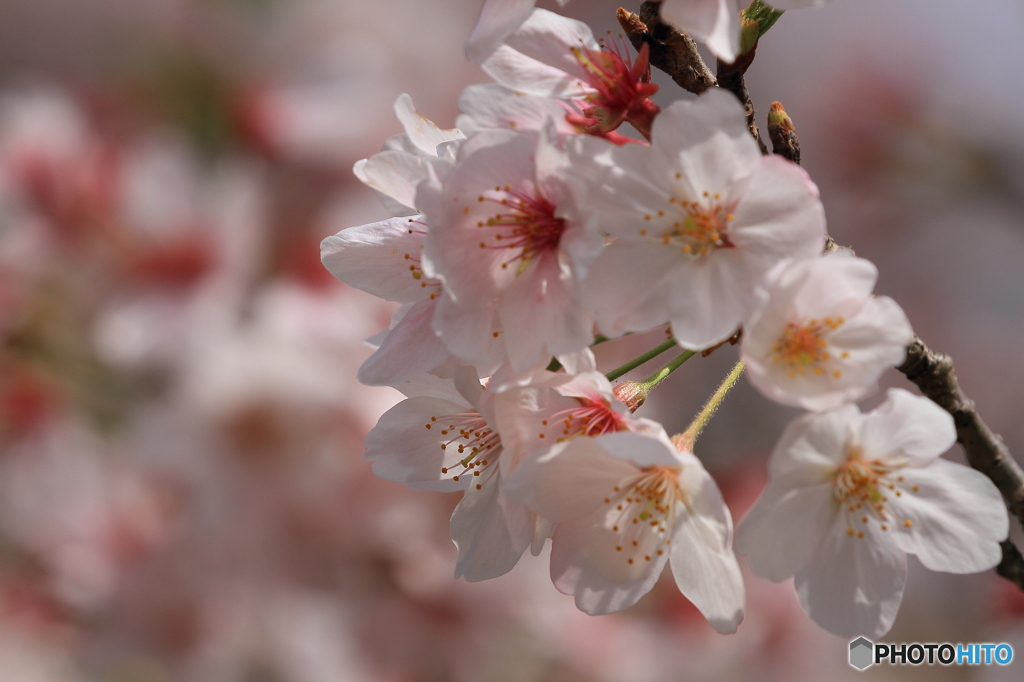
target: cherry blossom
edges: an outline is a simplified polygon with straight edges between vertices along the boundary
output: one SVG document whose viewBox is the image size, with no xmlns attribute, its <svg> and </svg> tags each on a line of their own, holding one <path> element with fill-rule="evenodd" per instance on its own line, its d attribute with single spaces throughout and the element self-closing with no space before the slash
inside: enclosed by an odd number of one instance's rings
<svg viewBox="0 0 1024 682">
<path fill-rule="evenodd" d="M 658 91 L 658 86 L 649 82 L 648 47 L 644 46 L 635 62 L 628 55 L 628 47 L 614 42 L 603 46 L 596 41 L 590 28 L 581 22 L 538 9 L 493 52 L 480 66 L 501 85 L 532 95 L 586 101 L 587 106 L 582 113 L 589 121 L 585 128 L 587 133 L 604 134 L 614 130 L 624 122 L 628 122 L 648 137 L 651 125 L 660 108 L 649 98 Z"/>
<path fill-rule="evenodd" d="M 872 297 L 871 292 L 877 277 L 877 269 L 868 261 L 837 252 L 824 257 L 794 262 L 781 267 L 768 286 L 766 303 L 745 323 L 741 351 L 751 382 L 772 400 L 813 410 L 827 410 L 860 398 L 874 391 L 879 377 L 886 368 L 901 364 L 913 333 L 904 313 L 897 303 L 888 297 Z"/>
<path fill-rule="evenodd" d="M 441 280 L 452 305 L 434 318 L 434 329 L 452 353 L 471 361 L 491 336 L 502 343 L 515 372 L 524 372 L 554 356 L 581 350 L 592 342 L 592 316 L 577 300 L 577 286 L 604 242 L 588 223 L 575 218 L 576 210 L 561 175 L 567 159 L 556 145 L 557 134 L 550 125 L 540 134 L 498 130 L 480 131 L 461 145 L 456 165 L 443 181 L 422 182 L 417 197 L 431 227 L 425 240 L 423 265 L 426 273 Z M 491 329 L 496 312 L 501 329 Z"/>
<path fill-rule="evenodd" d="M 571 437 L 553 445 L 545 454 L 522 462 L 507 484 L 508 495 L 521 500 L 545 519 L 557 525 L 552 536 L 551 575 L 555 586 L 564 593 L 574 595 L 578 608 L 594 616 L 628 608 L 651 589 L 669 561 L 678 587 L 720 633 L 734 633 L 743 616 L 744 589 L 740 571 L 731 547 L 733 522 L 717 487 L 698 459 L 688 452 L 677 452 L 662 429 L 652 433 L 608 430 L 594 437 Z"/>
<path fill-rule="evenodd" d="M 364 385 L 398 385 L 404 380 L 429 371 L 448 375 L 457 363 L 433 330 L 435 316 L 443 323 L 463 318 L 461 313 L 444 294 L 440 280 L 423 273 L 422 254 L 427 228 L 422 216 L 413 216 L 348 228 L 322 241 L 321 257 L 324 264 L 339 280 L 383 299 L 405 304 L 394 313 L 390 329 L 370 340 L 378 349 L 360 368 L 358 378 Z M 487 326 L 476 330 L 471 342 L 464 343 L 464 356 L 484 374 L 491 374 L 504 360 L 504 348 L 493 335 L 496 323 L 493 309 L 490 316 L 479 316 L 475 321 Z"/>
<path fill-rule="evenodd" d="M 413 488 L 447 492 L 463 490 L 465 495 L 451 517 L 451 536 L 459 551 L 455 574 L 473 582 L 497 577 L 512 569 L 533 539 L 537 517 L 524 506 L 507 498 L 503 491 L 503 472 L 499 463 L 503 450 L 501 438 L 494 426 L 492 394 L 484 390 L 476 380 L 460 373 L 454 382 L 434 382 L 416 384 L 423 394 L 414 395 L 386 412 L 367 436 L 365 458 L 371 462 L 374 473 L 383 478 L 404 483 Z"/>
<path fill-rule="evenodd" d="M 905 553 L 914 553 L 927 569 L 956 573 L 973 573 L 994 567 L 1002 558 L 999 543 L 1008 536 L 1007 512 L 996 486 L 982 473 L 939 457 L 957 438 L 952 417 L 932 402 L 900 389 L 890 389 L 886 403 L 864 415 L 854 405 L 798 418 L 788 426 L 769 459 L 770 484 L 737 529 L 736 548 L 749 556 L 755 573 L 778 583 L 793 575 L 800 605 L 818 625 L 838 635 L 879 637 L 891 628 L 902 599 L 907 569 Z"/>
<path fill-rule="evenodd" d="M 615 238 L 598 259 L 582 291 L 585 302 L 596 310 L 599 327 L 608 336 L 648 329 L 670 320 L 673 336 L 686 348 L 701 349 L 730 338 L 757 303 L 756 289 L 770 269 L 784 258 L 809 258 L 822 252 L 826 223 L 816 187 L 801 168 L 777 156 L 762 157 L 747 130 L 742 108 L 731 94 L 714 88 L 693 101 L 675 102 L 656 119 L 651 147 L 632 145 L 612 148 L 604 141 L 580 136 L 567 143 L 577 205 L 587 207 L 600 229 Z"/>
</svg>

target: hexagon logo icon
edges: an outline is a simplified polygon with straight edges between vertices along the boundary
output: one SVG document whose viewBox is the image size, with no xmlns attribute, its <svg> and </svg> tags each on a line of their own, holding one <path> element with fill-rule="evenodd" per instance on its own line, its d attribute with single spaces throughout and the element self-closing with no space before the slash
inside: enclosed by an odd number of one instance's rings
<svg viewBox="0 0 1024 682">
<path fill-rule="evenodd" d="M 859 637 L 851 642 L 849 646 L 849 661 L 850 665 L 857 669 L 862 671 L 873 664 L 873 643 L 869 640 L 863 637 Z"/>
</svg>

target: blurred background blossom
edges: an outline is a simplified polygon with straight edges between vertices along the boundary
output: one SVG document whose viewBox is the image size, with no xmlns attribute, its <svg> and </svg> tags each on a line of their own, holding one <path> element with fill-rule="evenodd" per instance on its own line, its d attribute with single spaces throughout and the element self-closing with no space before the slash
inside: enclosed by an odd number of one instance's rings
<svg viewBox="0 0 1024 682">
<path fill-rule="evenodd" d="M 457 500 L 375 479 L 361 457 L 363 436 L 399 394 L 356 384 L 355 371 L 369 353 L 362 341 L 387 326 L 393 307 L 336 282 L 319 264 L 318 242 L 330 233 L 387 216 L 371 191 L 355 181 L 350 168 L 400 130 L 391 105 L 403 91 L 442 128 L 453 125 L 460 89 L 487 79 L 461 55 L 481 0 L 4 0 L 0 9 L 0 680 L 15 682 L 595 682 L 740 679 L 789 680 L 852 679 L 844 642 L 817 629 L 799 610 L 789 584 L 772 585 L 748 575 L 748 617 L 735 637 L 718 636 L 670 584 L 658 587 L 635 607 L 617 616 L 587 618 L 549 584 L 544 559 L 524 560 L 509 576 L 480 585 L 456 581 L 446 521 Z M 896 297 L 928 343 L 953 355 L 963 386 L 1014 453 L 1024 451 L 1024 367 L 1017 353 L 1024 331 L 1024 86 L 1017 69 L 1024 57 L 1024 8 L 1010 0 L 837 0 L 826 8 L 786 14 L 762 43 L 747 80 L 759 113 L 781 99 L 798 127 L 806 168 L 820 185 L 833 236 L 880 266 L 879 292 Z M 891 641 L 1009 641 L 1024 653 L 1024 597 L 994 575 L 954 576 L 914 570 Z M 698 450 L 739 518 L 761 490 L 767 453 L 793 411 L 766 402 L 744 383 L 709 426 Z M 682 429 L 733 360 L 725 348 L 675 374 L 643 409 L 671 430 Z M 876 678 L 1020 680 L 1020 662 L 1007 669 L 872 670 Z M 614 2 L 577 0 L 564 9 L 601 32 L 614 29 Z M 645 348 L 643 338 L 600 346 L 599 362 L 611 367 Z M 684 94 L 659 74 L 661 105 Z"/>
</svg>

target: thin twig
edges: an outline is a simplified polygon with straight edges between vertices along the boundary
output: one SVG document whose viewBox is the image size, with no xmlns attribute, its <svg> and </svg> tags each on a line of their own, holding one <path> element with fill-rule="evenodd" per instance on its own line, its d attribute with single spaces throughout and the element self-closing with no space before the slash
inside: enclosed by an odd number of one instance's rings
<svg viewBox="0 0 1024 682">
<path fill-rule="evenodd" d="M 969 464 L 990 478 L 999 490 L 1013 514 L 1024 524 L 1024 472 L 1014 459 L 999 436 L 993 433 L 977 413 L 974 402 L 967 397 L 959 386 L 951 359 L 944 353 L 931 350 L 916 335 L 907 348 L 907 359 L 898 369 L 928 397 L 953 416 L 958 440 L 963 447 Z"/>
<path fill-rule="evenodd" d="M 756 113 L 745 84 L 744 73 L 753 60 L 756 51 L 756 47 L 745 54 L 739 56 L 733 64 L 728 64 L 720 60 L 717 61 L 717 78 L 719 86 L 732 92 L 738 99 L 742 105 L 746 116 L 748 129 L 756 141 L 763 155 L 768 153 L 767 147 L 761 137 L 756 121 Z"/>
</svg>

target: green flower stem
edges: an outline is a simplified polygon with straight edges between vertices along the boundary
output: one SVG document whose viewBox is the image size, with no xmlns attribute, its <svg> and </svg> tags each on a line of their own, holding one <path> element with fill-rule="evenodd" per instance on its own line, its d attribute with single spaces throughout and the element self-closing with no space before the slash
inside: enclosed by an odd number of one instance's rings
<svg viewBox="0 0 1024 682">
<path fill-rule="evenodd" d="M 674 339 L 670 339 L 664 343 L 645 353 L 637 357 L 621 366 L 607 373 L 606 376 L 609 381 L 613 381 L 618 378 L 674 347 L 676 343 Z"/>
<path fill-rule="evenodd" d="M 648 392 L 668 377 L 673 372 L 689 359 L 698 353 L 698 351 L 684 351 L 670 362 L 663 368 L 652 375 L 644 381 L 638 382 L 646 392 Z"/>
<path fill-rule="evenodd" d="M 737 383 L 745 368 L 744 362 L 740 360 L 735 365 L 693 421 L 683 433 L 673 438 L 673 441 L 677 447 L 691 452 L 696 439 L 718 408 L 728 393 Z"/>
</svg>

